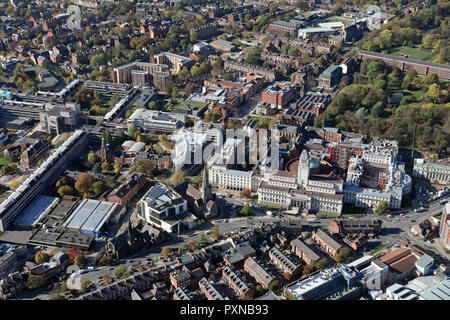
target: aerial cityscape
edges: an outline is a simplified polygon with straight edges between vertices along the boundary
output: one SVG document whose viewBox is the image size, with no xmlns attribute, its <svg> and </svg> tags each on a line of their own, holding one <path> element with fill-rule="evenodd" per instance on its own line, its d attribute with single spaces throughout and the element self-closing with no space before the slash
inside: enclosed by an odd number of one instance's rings
<svg viewBox="0 0 450 320">
<path fill-rule="evenodd" d="M 450 300 L 450 2 L 445 0 L 99 0 L 0 0 L 0 300 L 206 300 L 243 301 L 252 308 L 250 314 L 268 314 L 264 300 Z M 187 307 L 180 315 L 215 314 L 222 311 Z M 223 312 L 240 312 L 227 305 Z"/>
</svg>

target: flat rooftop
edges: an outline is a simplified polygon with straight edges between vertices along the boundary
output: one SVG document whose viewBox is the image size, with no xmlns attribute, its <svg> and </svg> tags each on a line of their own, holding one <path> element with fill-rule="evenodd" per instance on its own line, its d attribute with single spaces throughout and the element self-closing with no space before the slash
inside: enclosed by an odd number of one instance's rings
<svg viewBox="0 0 450 320">
<path fill-rule="evenodd" d="M 63 226 L 70 229 L 75 229 L 80 230 L 83 232 L 90 232 L 94 233 L 99 231 L 112 214 L 118 209 L 119 205 L 116 203 L 111 202 L 94 200 L 90 199 L 84 199 L 81 204 L 80 204 L 66 221 Z"/>
<path fill-rule="evenodd" d="M 15 221 L 15 224 L 32 227 L 52 208 L 55 207 L 59 198 L 40 195 L 31 202 L 31 203 Z"/>
</svg>

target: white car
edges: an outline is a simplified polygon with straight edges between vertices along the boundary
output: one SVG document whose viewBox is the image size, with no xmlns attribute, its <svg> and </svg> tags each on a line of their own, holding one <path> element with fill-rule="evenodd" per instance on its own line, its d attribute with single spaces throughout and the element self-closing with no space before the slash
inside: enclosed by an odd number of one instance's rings
<svg viewBox="0 0 450 320">
<path fill-rule="evenodd" d="M 392 215 L 387 215 L 387 218 L 392 218 Z"/>
</svg>

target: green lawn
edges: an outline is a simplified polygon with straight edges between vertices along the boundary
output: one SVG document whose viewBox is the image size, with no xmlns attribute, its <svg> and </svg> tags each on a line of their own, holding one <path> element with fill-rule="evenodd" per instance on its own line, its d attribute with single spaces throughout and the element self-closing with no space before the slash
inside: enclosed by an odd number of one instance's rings
<svg viewBox="0 0 450 320">
<path fill-rule="evenodd" d="M 392 48 L 389 51 L 390 54 L 396 56 L 401 56 L 402 53 L 408 55 L 408 59 L 412 59 L 425 61 L 432 62 L 436 55 L 430 51 L 423 49 L 408 47 L 400 46 L 402 47 L 398 47 Z"/>
<path fill-rule="evenodd" d="M 3 157 L 0 157 L 0 166 L 3 166 L 8 164 L 10 162 L 8 161 Z"/>
<path fill-rule="evenodd" d="M 253 204 L 258 206 L 259 207 L 275 210 L 283 210 L 284 208 L 284 207 L 269 205 L 262 204 L 258 203 L 258 199 L 256 198 L 252 198 L 252 202 Z"/>
<path fill-rule="evenodd" d="M 161 151 L 163 150 L 162 146 L 158 143 L 157 143 L 153 145 L 153 150 L 157 151 Z"/>
<path fill-rule="evenodd" d="M 415 97 L 417 102 L 420 102 L 425 94 L 426 93 L 422 90 L 412 91 L 413 90 L 399 89 L 395 90 L 391 89 L 388 89 L 387 92 L 390 93 L 402 93 L 405 97 L 409 96 L 413 96 Z"/>
<path fill-rule="evenodd" d="M 373 255 L 379 252 L 384 249 L 384 248 L 388 246 L 388 244 L 384 243 L 383 243 L 372 251 L 371 250 L 370 254 Z"/>
<path fill-rule="evenodd" d="M 442 218 L 442 213 L 439 213 L 439 214 L 432 216 L 435 218 L 439 220 L 443 219 Z"/>
<path fill-rule="evenodd" d="M 333 218 L 337 216 L 333 214 L 324 213 L 318 212 L 320 213 L 316 213 L 316 217 L 321 218 Z"/>
<path fill-rule="evenodd" d="M 352 22 L 352 20 L 347 18 L 342 17 L 338 17 L 334 16 L 335 17 L 331 17 L 325 22 L 341 22 L 346 25 L 351 24 Z"/>
</svg>

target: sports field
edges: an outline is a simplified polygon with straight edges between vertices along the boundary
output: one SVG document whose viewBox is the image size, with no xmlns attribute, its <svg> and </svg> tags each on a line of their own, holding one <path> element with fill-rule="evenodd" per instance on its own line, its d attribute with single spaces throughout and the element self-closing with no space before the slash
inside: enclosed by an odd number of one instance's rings
<svg viewBox="0 0 450 320">
<path fill-rule="evenodd" d="M 435 54 L 430 51 L 422 49 L 409 47 L 400 46 L 402 47 L 398 47 L 392 48 L 390 50 L 390 54 L 396 56 L 401 56 L 401 54 L 407 55 L 407 58 L 424 61 L 431 62 L 432 62 L 435 57 Z"/>
</svg>

